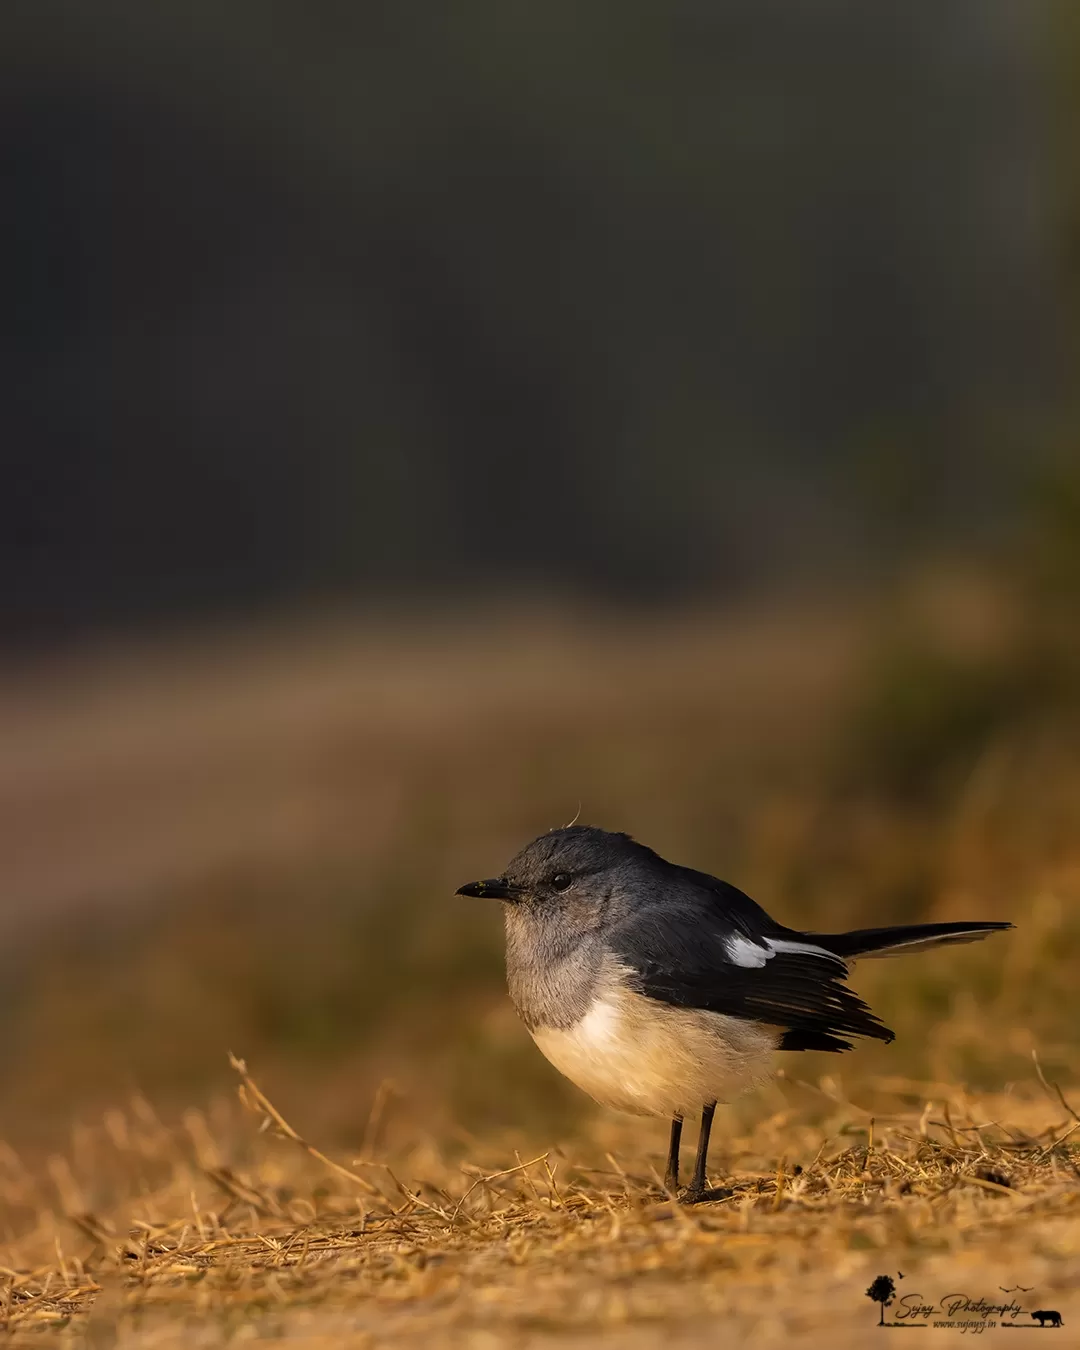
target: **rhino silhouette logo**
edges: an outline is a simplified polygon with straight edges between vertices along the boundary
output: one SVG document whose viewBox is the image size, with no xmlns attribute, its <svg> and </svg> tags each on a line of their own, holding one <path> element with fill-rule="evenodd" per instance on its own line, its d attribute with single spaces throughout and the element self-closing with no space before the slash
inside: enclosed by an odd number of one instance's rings
<svg viewBox="0 0 1080 1350">
<path fill-rule="evenodd" d="M 1048 1322 L 1051 1327 L 1062 1327 L 1063 1323 L 1062 1318 L 1060 1313 L 1054 1310 L 1038 1310 L 1031 1313 L 1032 1318 L 1038 1321 L 1041 1328 L 1046 1326 Z"/>
</svg>

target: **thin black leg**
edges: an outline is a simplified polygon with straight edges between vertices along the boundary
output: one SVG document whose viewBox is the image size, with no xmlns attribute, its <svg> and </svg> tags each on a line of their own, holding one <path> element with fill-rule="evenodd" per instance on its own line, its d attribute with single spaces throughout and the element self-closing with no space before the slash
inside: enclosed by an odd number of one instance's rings
<svg viewBox="0 0 1080 1350">
<path fill-rule="evenodd" d="M 693 1204 L 703 1200 L 717 1200 L 730 1197 L 731 1191 L 723 1188 L 707 1189 L 706 1182 L 706 1171 L 710 1133 L 716 1104 L 712 1102 L 704 1105 L 702 1110 L 700 1131 L 694 1173 L 690 1185 L 684 1193 L 682 1199 L 684 1203 Z"/>
<path fill-rule="evenodd" d="M 669 1149 L 665 1179 L 665 1187 L 673 1194 L 677 1193 L 678 1186 L 680 1155 L 680 1146 L 683 1121 L 681 1116 L 673 1116 L 671 1127 Z"/>
<path fill-rule="evenodd" d="M 706 1190 L 706 1176 L 707 1160 L 710 1136 L 716 1103 L 706 1103 L 702 1108 L 701 1121 L 695 1167 L 690 1187 L 690 1193 L 695 1196 L 703 1195 Z"/>
</svg>

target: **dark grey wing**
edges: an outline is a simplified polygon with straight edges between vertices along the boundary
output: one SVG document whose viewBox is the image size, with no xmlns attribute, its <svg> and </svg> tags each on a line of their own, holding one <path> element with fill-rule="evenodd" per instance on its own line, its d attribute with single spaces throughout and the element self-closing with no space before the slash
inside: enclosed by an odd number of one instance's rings
<svg viewBox="0 0 1080 1350">
<path fill-rule="evenodd" d="M 783 1029 L 779 1049 L 847 1051 L 852 1035 L 891 1041 L 894 1035 L 844 982 L 848 971 L 842 959 L 802 935 L 777 925 L 757 906 L 732 887 L 691 889 L 684 884 L 623 920 L 610 936 L 614 954 L 629 972 L 629 986 L 645 996 L 670 1005 L 699 1009 L 765 1023 Z"/>
</svg>

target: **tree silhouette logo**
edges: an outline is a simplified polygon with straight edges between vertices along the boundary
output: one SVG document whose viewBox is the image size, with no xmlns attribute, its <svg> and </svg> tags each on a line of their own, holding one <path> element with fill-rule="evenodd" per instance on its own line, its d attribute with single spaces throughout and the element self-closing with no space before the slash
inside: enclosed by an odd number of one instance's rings
<svg viewBox="0 0 1080 1350">
<path fill-rule="evenodd" d="M 881 1305 L 879 1325 L 884 1326 L 884 1309 L 891 1304 L 896 1292 L 896 1285 L 889 1275 L 878 1275 L 866 1292 L 867 1297 Z"/>
<path fill-rule="evenodd" d="M 1012 1329 L 1056 1329 L 1065 1326 L 1061 1312 L 1049 1309 L 1027 1310 L 1014 1297 L 1003 1303 L 996 1295 L 975 1297 L 959 1291 L 951 1292 L 932 1302 L 920 1293 L 910 1293 L 898 1302 L 897 1282 L 887 1273 L 874 1278 L 864 1295 L 880 1306 L 879 1326 L 889 1328 L 956 1328 L 979 1331 L 989 1328 Z M 1016 1285 L 1010 1288 L 998 1286 L 1002 1294 L 1029 1293 L 1033 1287 Z M 892 1320 L 885 1320 L 885 1310 L 896 1302 L 897 1308 Z M 896 1280 L 904 1280 L 903 1272 L 896 1271 Z"/>
</svg>

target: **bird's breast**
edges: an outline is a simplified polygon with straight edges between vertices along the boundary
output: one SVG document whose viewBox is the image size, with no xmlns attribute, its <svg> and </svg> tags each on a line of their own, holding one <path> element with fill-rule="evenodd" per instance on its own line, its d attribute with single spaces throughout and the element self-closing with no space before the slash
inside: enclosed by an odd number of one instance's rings
<svg viewBox="0 0 1080 1350">
<path fill-rule="evenodd" d="M 771 1051 L 777 1047 L 778 1031 L 749 1021 L 693 1009 L 678 1008 L 646 998 L 625 987 L 610 987 L 593 1000 L 584 1015 L 571 1027 L 536 1026 L 530 1032 L 545 1057 L 569 1079 L 603 1105 L 642 1115 L 693 1115 L 707 1102 L 730 1100 L 769 1075 Z"/>
</svg>

